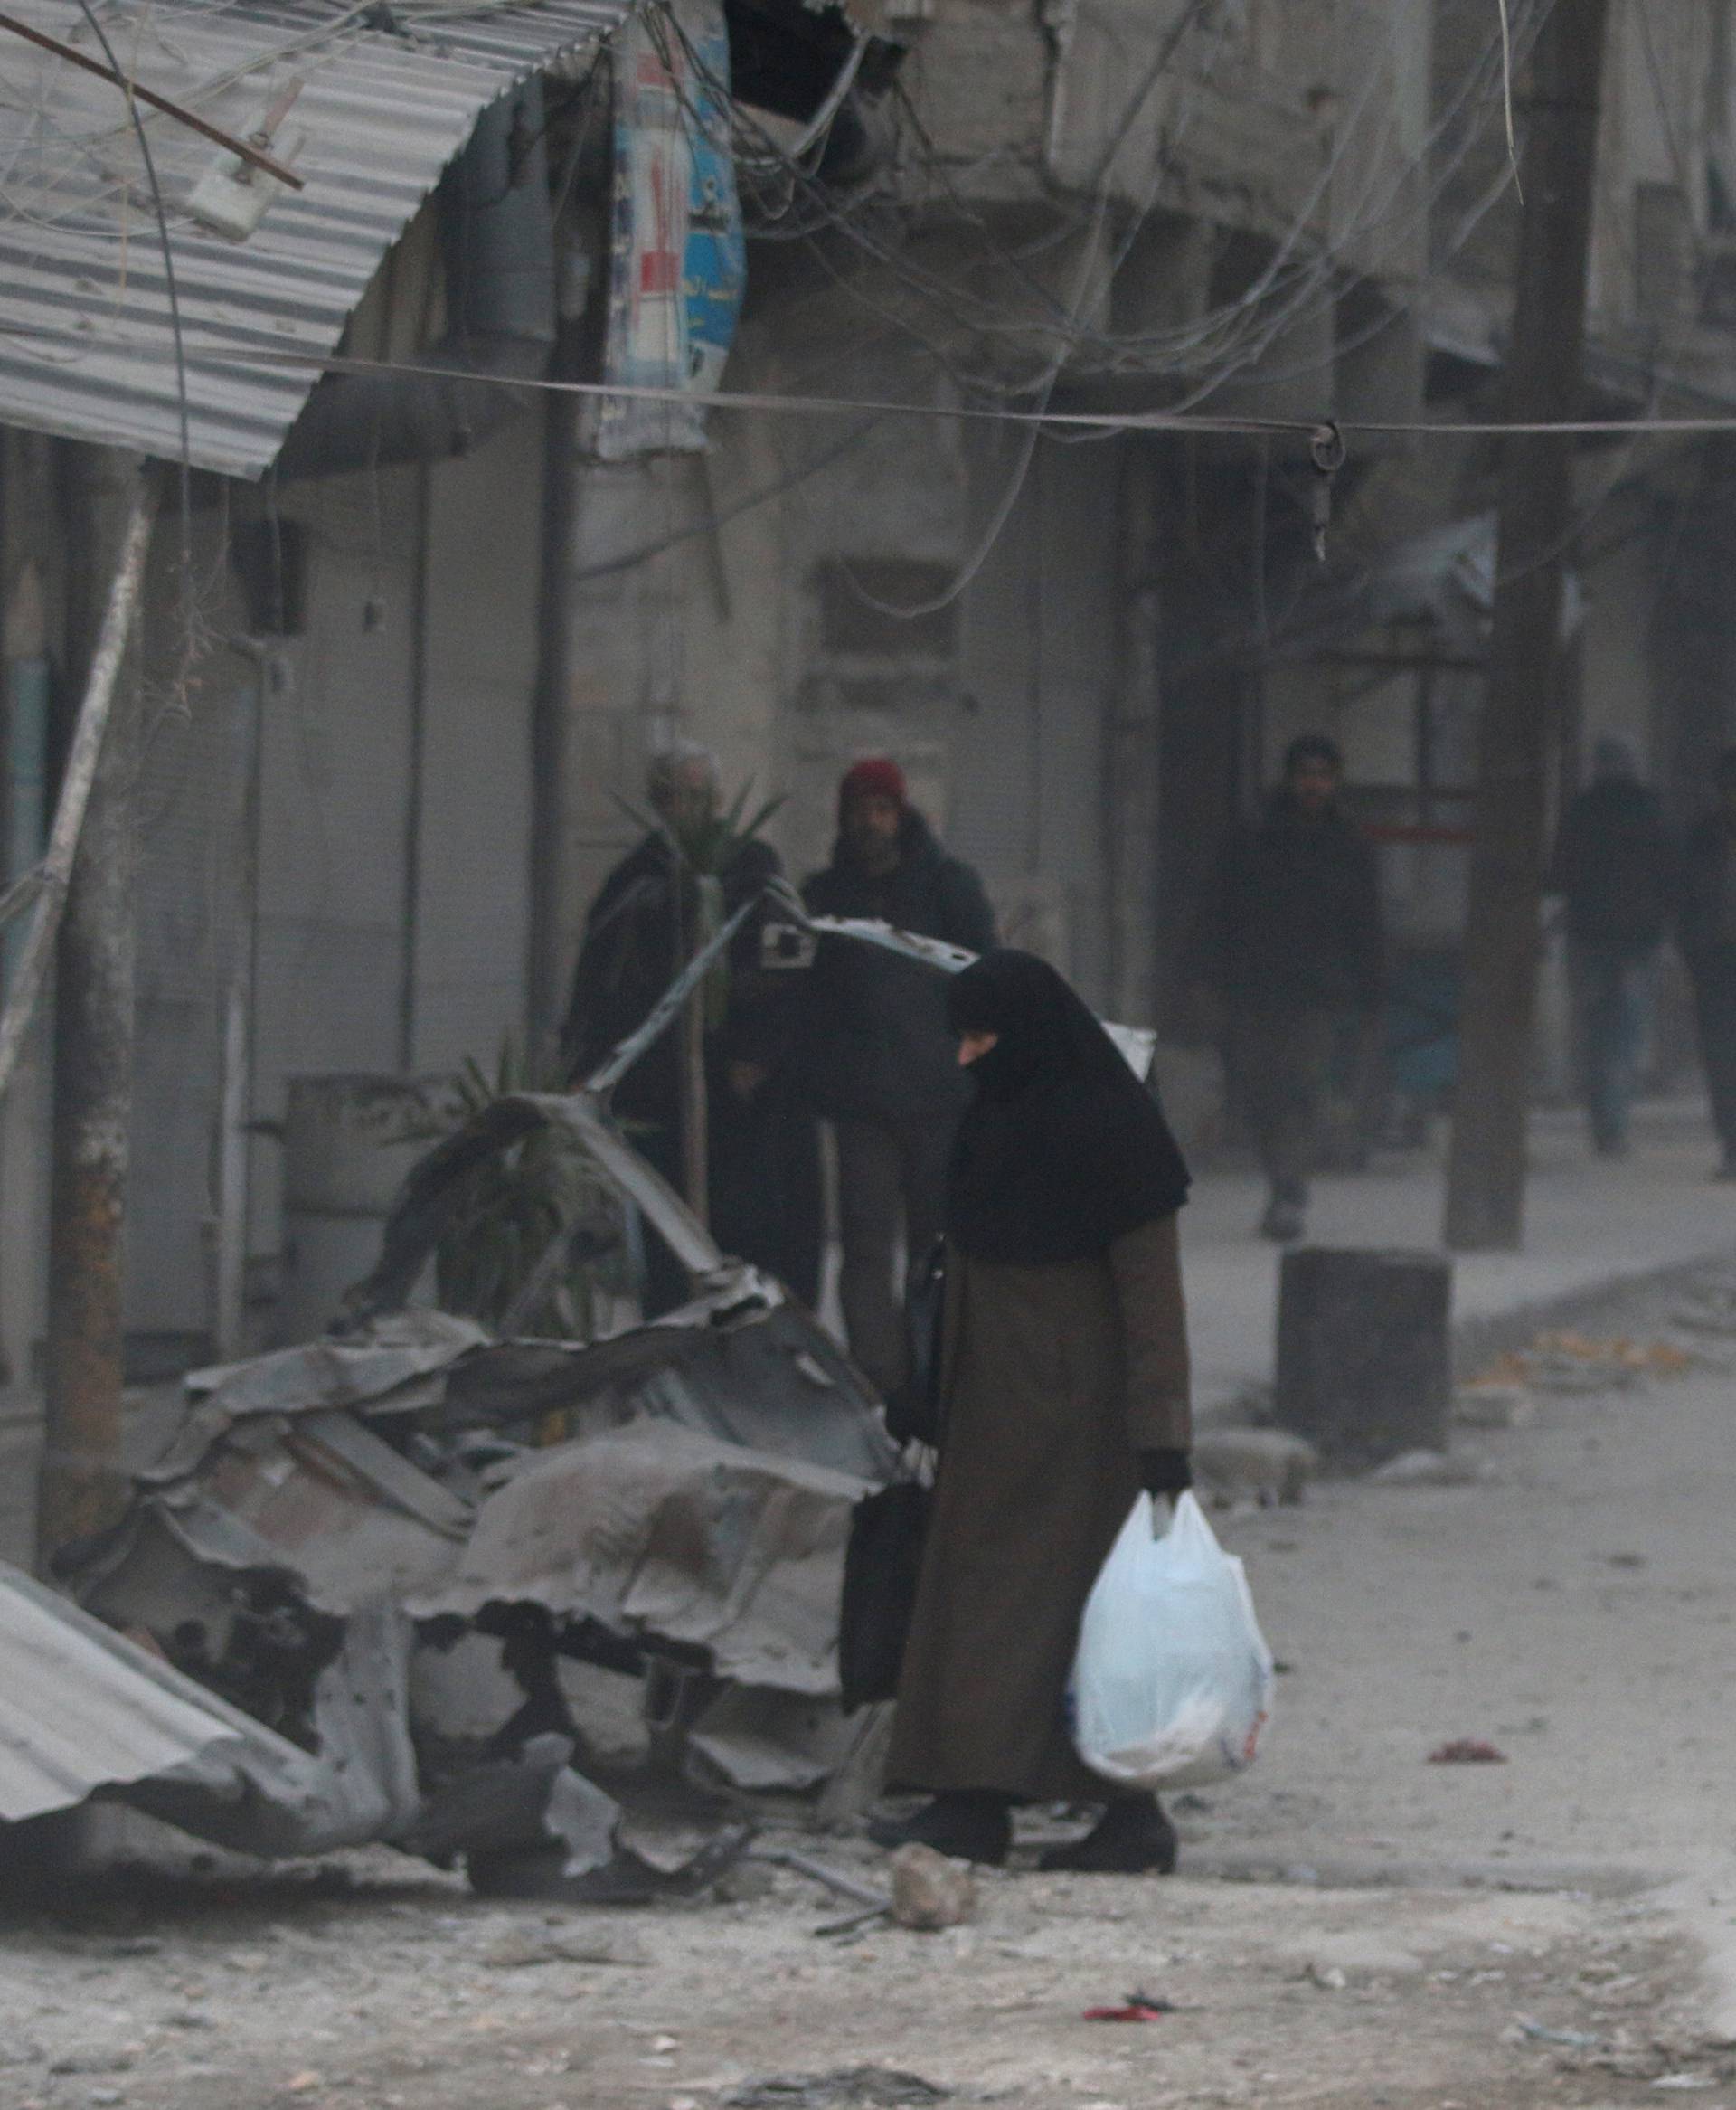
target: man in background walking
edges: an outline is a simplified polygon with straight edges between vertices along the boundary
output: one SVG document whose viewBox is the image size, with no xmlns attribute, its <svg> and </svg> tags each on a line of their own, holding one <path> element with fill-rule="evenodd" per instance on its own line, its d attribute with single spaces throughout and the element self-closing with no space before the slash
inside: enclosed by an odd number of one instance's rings
<svg viewBox="0 0 1736 2110">
<path fill-rule="evenodd" d="M 774 1273 L 809 1304 L 817 1297 L 820 1241 L 818 1164 L 812 1127 L 794 1096 L 788 1043 L 797 993 L 788 974 L 769 973 L 760 964 L 760 914 L 750 917 L 726 953 L 727 995 L 705 1031 L 710 1225 L 723 1250 Z M 717 822 L 722 788 L 716 759 L 693 742 L 678 742 L 652 756 L 646 792 L 658 824 L 609 875 L 589 913 L 561 1041 L 567 1077 L 578 1083 L 647 1017 L 690 955 L 697 933 L 700 875 L 689 867 L 681 845 L 703 836 Z M 684 1185 L 680 1031 L 672 1027 L 624 1074 L 612 1102 L 636 1145 L 677 1189 Z M 776 850 L 755 837 L 726 841 L 715 881 L 720 919 L 759 895 L 783 869 Z M 684 1272 L 657 1237 L 647 1239 L 645 1316 L 656 1317 L 685 1301 L 691 1291 Z"/>
<path fill-rule="evenodd" d="M 838 1160 L 842 1253 L 840 1297 L 853 1357 L 884 1395 L 897 1391 L 907 1373 L 901 1282 L 894 1278 L 901 1228 L 908 1263 L 919 1263 L 939 1233 L 947 1166 L 956 1126 L 969 1093 L 946 1015 L 947 976 L 882 950 L 854 941 L 825 938 L 807 979 L 802 1067 L 811 1103 L 834 1126 Z M 882 757 L 856 763 L 840 787 L 837 838 L 831 865 L 807 880 L 803 897 L 814 914 L 875 920 L 980 952 L 995 943 L 994 917 L 978 877 L 967 865 L 945 852 L 923 817 L 910 804 L 903 771 Z"/>
<path fill-rule="evenodd" d="M 1633 752 L 1623 740 L 1604 737 L 1594 745 L 1592 782 L 1570 804 L 1561 825 L 1548 888 L 1565 899 L 1569 970 L 1580 1092 L 1597 1154 L 1616 1158 L 1627 1153 L 1631 1103 L 1651 1012 L 1658 953 L 1675 910 L 1678 882 L 1678 851 L 1657 800 L 1638 780 Z"/>
<path fill-rule="evenodd" d="M 1702 1053 L 1714 1124 L 1722 1150 L 1721 1178 L 1736 1178 L 1736 746 L 1722 752 L 1715 775 L 1720 804 L 1695 826 L 1688 839 L 1684 866 L 1679 936 L 1695 992 Z"/>
<path fill-rule="evenodd" d="M 1237 830 L 1227 845 L 1192 944 L 1194 978 L 1215 997 L 1226 1034 L 1226 1064 L 1231 1087 L 1252 1131 L 1269 1190 L 1260 1235 L 1278 1242 L 1296 1241 L 1305 1232 L 1309 1178 L 1318 1157 L 1321 1109 L 1343 1029 L 1353 1021 L 1365 1036 L 1382 1000 L 1383 970 L 1382 923 L 1373 850 L 1339 803 L 1344 762 L 1335 741 L 1313 733 L 1295 740 L 1287 752 L 1284 779 L 1257 828 Z"/>
</svg>

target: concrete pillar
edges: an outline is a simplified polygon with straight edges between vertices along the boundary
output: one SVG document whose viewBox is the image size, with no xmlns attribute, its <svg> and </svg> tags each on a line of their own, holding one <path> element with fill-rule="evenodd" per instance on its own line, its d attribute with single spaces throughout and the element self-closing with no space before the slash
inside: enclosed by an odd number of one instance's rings
<svg viewBox="0 0 1736 2110">
<path fill-rule="evenodd" d="M 1434 1253 L 1301 1247 L 1285 1254 L 1280 1276 L 1275 1413 L 1280 1426 L 1309 1439 L 1334 1462 L 1360 1469 L 1410 1449 L 1445 1449 L 1451 1397 L 1450 1340 L 1451 1263 Z"/>
</svg>

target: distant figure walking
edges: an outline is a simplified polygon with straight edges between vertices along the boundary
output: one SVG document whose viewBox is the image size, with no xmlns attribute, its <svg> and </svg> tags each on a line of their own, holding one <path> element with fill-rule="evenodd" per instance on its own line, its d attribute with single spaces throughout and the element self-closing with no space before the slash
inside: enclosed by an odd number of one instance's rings
<svg viewBox="0 0 1736 2110">
<path fill-rule="evenodd" d="M 893 1789 L 926 1790 L 935 1798 L 911 1820 L 870 1828 L 882 1845 L 922 1841 L 944 1853 L 993 1864 L 1006 1857 L 1017 1803 L 1081 1800 L 1104 1809 L 1093 1831 L 1046 1857 L 1044 1867 L 1103 1872 L 1167 1871 L 1175 1864 L 1176 1835 L 1153 1795 L 1109 1790 L 1074 1753 L 1063 1706 L 1083 1605 L 1140 1489 L 1172 1499 L 1191 1484 L 1189 1376 L 1176 1219 L 1188 1190 L 1188 1172 L 1159 1109 L 1085 1005 L 1054 970 L 1028 953 L 1002 950 L 967 970 L 950 984 L 950 1015 L 975 1097 L 960 1128 L 947 1191 L 948 1266 L 940 1384 L 941 1455 L 918 1595 L 897 1698 L 887 1776 Z"/>
<path fill-rule="evenodd" d="M 1321 1111 L 1342 1029 L 1354 1019 L 1365 1034 L 1383 993 L 1383 939 L 1374 859 L 1369 844 L 1339 804 L 1344 759 L 1335 741 L 1312 733 L 1294 741 L 1287 752 L 1284 779 L 1257 827 L 1232 834 L 1192 936 L 1193 978 L 1215 995 L 1223 1013 L 1226 1065 L 1232 1091 L 1252 1131 L 1269 1190 L 1260 1235 L 1281 1243 L 1300 1238 L 1306 1227 L 1309 1178 L 1317 1162 Z"/>
<path fill-rule="evenodd" d="M 1684 862 L 1679 940 L 1695 992 L 1702 1054 L 1714 1125 L 1722 1150 L 1719 1177 L 1736 1179 L 1736 747 L 1729 747 L 1721 755 L 1715 777 L 1720 804 L 1690 832 Z"/>
<path fill-rule="evenodd" d="M 901 1227 L 909 1263 L 919 1263 L 939 1234 L 945 1172 L 958 1117 L 969 1094 L 958 1073 L 946 1013 L 947 979 L 932 970 L 869 945 L 835 938 L 824 940 L 807 981 L 801 1065 L 812 1105 L 834 1125 L 838 1161 L 842 1254 L 840 1297 L 852 1355 L 882 1394 L 893 1394 L 904 1382 L 907 1357 L 901 1282 L 894 1280 Z M 807 881 L 803 898 L 815 914 L 876 920 L 980 953 L 995 944 L 994 916 L 976 872 L 942 848 L 925 819 L 910 803 L 904 771 L 889 758 L 858 762 L 840 783 L 837 839 L 831 865 Z"/>
<path fill-rule="evenodd" d="M 1597 1153 L 1608 1157 L 1625 1156 L 1639 1064 L 1652 1013 L 1658 954 L 1677 904 L 1679 851 L 1656 795 L 1639 781 L 1633 749 L 1619 738 L 1602 738 L 1594 745 L 1592 781 L 1571 803 L 1563 818 L 1547 889 L 1565 898 L 1568 965 L 1580 1093 Z"/>
</svg>

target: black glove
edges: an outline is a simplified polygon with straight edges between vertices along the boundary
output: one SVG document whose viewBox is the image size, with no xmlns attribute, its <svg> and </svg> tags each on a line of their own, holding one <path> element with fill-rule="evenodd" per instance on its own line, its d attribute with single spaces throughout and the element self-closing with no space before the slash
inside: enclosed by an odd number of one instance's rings
<svg viewBox="0 0 1736 2110">
<path fill-rule="evenodd" d="M 1146 1449 L 1137 1452 L 1141 1485 L 1150 1496 L 1175 1499 L 1193 1486 L 1193 1477 L 1187 1452 L 1180 1449 Z"/>
</svg>

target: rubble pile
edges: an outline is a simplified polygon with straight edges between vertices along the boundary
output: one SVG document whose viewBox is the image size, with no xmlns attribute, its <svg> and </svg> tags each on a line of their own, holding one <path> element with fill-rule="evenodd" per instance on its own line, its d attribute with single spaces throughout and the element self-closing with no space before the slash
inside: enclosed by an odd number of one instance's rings
<svg viewBox="0 0 1736 2110">
<path fill-rule="evenodd" d="M 466 1872 L 491 1894 L 607 1901 L 703 1891 L 735 1864 L 756 1829 L 750 1797 L 867 1793 L 879 1723 L 842 1715 L 835 1652 L 843 1561 L 854 1505 L 893 1464 L 877 1396 L 821 1328 L 773 1282 L 724 1257 L 656 1174 L 612 1134 L 596 1159 L 690 1264 L 696 1299 L 666 1319 L 595 1343 L 494 1339 L 467 1320 L 407 1304 L 441 1223 L 441 1166 L 466 1161 L 463 1132 L 419 1166 L 387 1230 L 381 1268 L 354 1293 L 343 1332 L 188 1379 L 188 1413 L 168 1452 L 137 1479 L 118 1525 L 65 1564 L 73 1604 L 14 1574 L 0 1587 L 0 1658 L 27 1617 L 32 1646 L 60 1656 L 53 1703 L 14 1723 L 0 1696 L 0 1739 L 39 1755 L 27 1783 L 0 1768 L 0 1821 L 15 1823 L 99 1796 L 122 1800 L 229 1847 L 272 1857 L 379 1840 Z M 641 1793 L 679 1797 L 709 1818 L 712 1836 L 672 1863 L 627 1837 L 623 1807 Z M 47 1748 L 86 1700 L 117 1750 L 70 1765 Z M 506 1119 L 568 1121 L 592 1140 L 598 1114 L 585 1101 L 524 1099 Z M 140 1740 L 141 1721 L 172 1717 L 174 1733 Z"/>
</svg>

